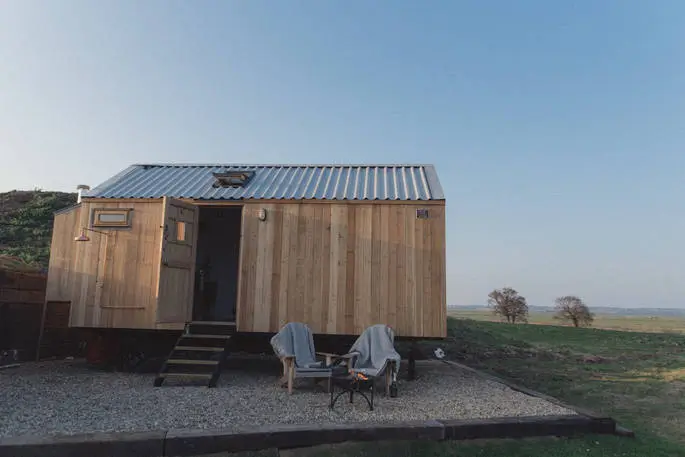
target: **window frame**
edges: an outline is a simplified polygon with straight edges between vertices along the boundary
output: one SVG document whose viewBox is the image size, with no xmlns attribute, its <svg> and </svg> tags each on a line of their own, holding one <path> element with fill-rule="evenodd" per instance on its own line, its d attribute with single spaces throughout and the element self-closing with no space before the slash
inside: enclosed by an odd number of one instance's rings
<svg viewBox="0 0 685 457">
<path fill-rule="evenodd" d="M 245 187 L 255 175 L 255 170 L 231 170 L 233 171 L 217 172 L 213 173 L 215 180 L 213 187 L 229 187 L 234 188 Z"/>
<path fill-rule="evenodd" d="M 179 221 L 175 221 L 175 226 L 174 241 L 178 243 L 188 243 L 187 237 L 187 223 L 184 221 Z M 183 238 L 179 238 L 179 234 L 183 234 Z"/>
<path fill-rule="evenodd" d="M 131 227 L 131 216 L 132 208 L 93 208 L 92 211 L 91 227 L 110 228 L 127 228 Z M 104 222 L 100 221 L 100 214 L 115 214 L 119 215 L 123 214 L 125 216 L 125 220 L 120 222 Z"/>
</svg>

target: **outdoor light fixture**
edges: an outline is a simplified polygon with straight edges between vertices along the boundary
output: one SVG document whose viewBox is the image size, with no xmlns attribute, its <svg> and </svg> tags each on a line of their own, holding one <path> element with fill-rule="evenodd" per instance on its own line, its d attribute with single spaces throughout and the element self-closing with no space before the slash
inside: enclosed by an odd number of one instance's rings
<svg viewBox="0 0 685 457">
<path fill-rule="evenodd" d="M 79 242 L 91 241 L 90 240 L 90 238 L 86 235 L 85 231 L 89 231 L 105 235 L 105 236 L 109 236 L 109 233 L 96 230 L 84 227 L 82 227 L 81 230 L 80 235 L 74 238 L 74 241 Z"/>
<path fill-rule="evenodd" d="M 264 208 L 260 208 L 258 212 L 258 219 L 261 221 L 265 221 L 267 216 L 266 211 Z"/>
</svg>

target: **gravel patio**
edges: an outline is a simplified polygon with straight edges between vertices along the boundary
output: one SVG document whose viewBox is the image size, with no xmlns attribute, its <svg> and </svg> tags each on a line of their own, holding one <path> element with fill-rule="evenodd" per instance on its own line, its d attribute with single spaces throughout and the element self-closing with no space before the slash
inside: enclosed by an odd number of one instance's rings
<svg viewBox="0 0 685 457">
<path fill-rule="evenodd" d="M 466 370 L 437 361 L 417 361 L 418 379 L 408 382 L 403 369 L 398 382 L 399 395 L 395 398 L 386 397 L 380 390 L 375 396 L 375 410 L 370 412 L 363 398 L 357 398 L 352 405 L 342 396 L 333 410 L 328 409 L 329 395 L 306 379 L 298 380 L 292 397 L 278 385 L 280 363 L 273 359 L 232 360 L 215 389 L 191 382 L 169 381 L 161 388 L 153 387 L 154 373 L 140 374 L 105 372 L 90 368 L 82 360 L 65 360 L 23 364 L 20 368 L 0 370 L 0 437 L 30 434 L 50 434 L 190 428 L 200 429 L 230 427 L 243 428 L 280 423 L 294 424 L 360 422 L 390 422 L 408 420 L 485 418 L 509 416 L 575 415 L 573 411 L 511 389 L 503 384 L 488 380 Z"/>
</svg>

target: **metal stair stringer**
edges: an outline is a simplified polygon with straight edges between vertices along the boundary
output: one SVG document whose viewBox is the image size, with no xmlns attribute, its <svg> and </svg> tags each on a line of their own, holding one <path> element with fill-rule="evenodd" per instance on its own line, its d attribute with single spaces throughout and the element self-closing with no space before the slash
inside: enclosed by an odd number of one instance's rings
<svg viewBox="0 0 685 457">
<path fill-rule="evenodd" d="M 187 323 L 183 332 L 167 357 L 154 381 L 154 387 L 160 387 L 166 379 L 173 378 L 207 379 L 207 386 L 212 388 L 216 386 L 226 359 L 231 338 L 235 330 L 235 324 L 223 322 L 205 321 L 193 321 Z"/>
</svg>

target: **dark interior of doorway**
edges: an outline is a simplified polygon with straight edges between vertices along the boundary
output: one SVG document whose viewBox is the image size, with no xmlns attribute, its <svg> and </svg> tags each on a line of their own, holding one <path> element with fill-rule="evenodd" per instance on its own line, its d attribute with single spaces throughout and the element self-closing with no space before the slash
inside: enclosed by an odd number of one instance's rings
<svg viewBox="0 0 685 457">
<path fill-rule="evenodd" d="M 196 266 L 195 289 L 193 315 L 193 320 L 235 322 L 237 305 L 238 279 L 240 239 L 242 216 L 242 206 L 204 207 L 203 205 L 200 209 Z"/>
</svg>

